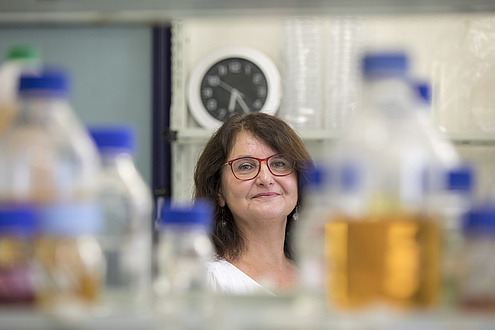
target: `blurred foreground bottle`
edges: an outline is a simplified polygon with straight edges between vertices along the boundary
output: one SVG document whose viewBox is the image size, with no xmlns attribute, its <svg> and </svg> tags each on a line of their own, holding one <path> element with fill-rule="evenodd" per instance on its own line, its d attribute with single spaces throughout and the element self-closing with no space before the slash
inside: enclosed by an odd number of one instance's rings
<svg viewBox="0 0 495 330">
<path fill-rule="evenodd" d="M 60 70 L 44 70 L 37 75 L 21 75 L 19 88 L 20 98 L 19 112 L 14 121 L 0 138 L 0 201 L 8 203 L 23 202 L 41 204 L 48 204 L 54 202 L 68 202 L 94 199 L 99 162 L 99 156 L 93 142 L 71 107 L 69 100 L 69 83 L 67 74 Z"/>
<path fill-rule="evenodd" d="M 34 257 L 34 239 L 38 229 L 37 214 L 34 208 L 26 206 L 12 206 L 2 205 L 0 208 L 0 306 L 10 306 L 15 305 L 30 306 L 34 303 L 36 292 L 36 277 Z"/>
<path fill-rule="evenodd" d="M 408 66 L 408 57 L 401 53 L 367 54 L 363 60 L 363 109 L 352 118 L 348 128 L 332 146 L 322 164 L 327 172 L 321 193 L 325 196 L 327 214 L 307 219 L 320 233 L 314 237 L 324 237 L 324 241 L 307 239 L 307 244 L 318 244 L 324 252 L 324 284 L 330 308 L 365 308 L 380 304 L 401 308 L 411 308 L 433 306 L 440 301 L 442 282 L 441 252 L 444 211 L 443 206 L 432 201 L 446 201 L 438 196 L 446 193 L 445 174 L 460 164 L 452 146 L 445 145 L 453 151 L 452 159 L 442 158 L 436 149 L 443 145 L 428 133 L 432 127 L 426 128 L 417 113 L 418 105 L 415 92 L 407 76 Z"/>
<path fill-rule="evenodd" d="M 213 208 L 205 202 L 197 202 L 190 206 L 176 206 L 164 205 L 161 211 L 161 216 L 159 227 L 160 232 L 157 255 L 158 274 L 154 286 L 156 310 L 165 328 L 178 329 L 207 329 L 207 318 L 213 307 L 213 302 L 208 292 L 207 280 L 206 276 L 207 264 L 213 257 L 213 249 L 209 234 L 212 225 L 213 213 Z"/>
<path fill-rule="evenodd" d="M 151 251 L 152 217 L 152 195 L 150 189 L 142 178 L 134 165 L 135 139 L 135 132 L 132 126 L 127 125 L 90 126 L 89 131 L 97 145 L 100 152 L 102 163 L 101 175 L 99 177 L 99 202 L 103 205 L 104 215 L 103 227 L 100 237 L 100 243 L 106 259 L 106 279 L 103 297 L 103 305 L 112 309 L 139 310 L 149 311 L 151 300 L 151 264 L 152 260 Z"/>
<path fill-rule="evenodd" d="M 471 311 L 480 311 L 493 313 L 495 310 L 495 288 L 493 284 L 495 280 L 495 253 L 495 185 L 488 190 L 488 192 L 465 215 L 462 222 L 463 240 L 462 253 L 459 254 L 460 263 L 459 282 L 459 293 L 458 295 L 461 308 Z"/>
<path fill-rule="evenodd" d="M 18 102 L 18 93 L 19 79 L 22 73 L 30 72 L 34 73 L 39 68 L 40 62 L 40 57 L 38 51 L 34 46 L 28 45 L 15 45 L 8 50 L 7 55 L 0 67 L 0 135 L 13 120 L 17 112 Z"/>
<path fill-rule="evenodd" d="M 43 207 L 40 211 L 40 227 L 39 236 L 36 240 L 35 256 L 39 269 L 39 276 L 37 286 L 37 307 L 63 320 L 80 320 L 89 316 L 88 312 L 94 311 L 97 306 L 103 279 L 105 268 L 103 256 L 96 238 L 102 223 L 101 210 L 95 202 L 82 202 L 80 203 L 72 203 L 54 204 Z"/>
</svg>

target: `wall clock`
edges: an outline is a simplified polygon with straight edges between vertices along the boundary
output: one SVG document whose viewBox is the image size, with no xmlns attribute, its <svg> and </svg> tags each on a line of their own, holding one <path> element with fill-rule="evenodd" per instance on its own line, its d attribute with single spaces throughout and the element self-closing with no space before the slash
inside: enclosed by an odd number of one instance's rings
<svg viewBox="0 0 495 330">
<path fill-rule="evenodd" d="M 253 112 L 261 112 L 274 115 L 277 111 L 280 103 L 281 90 L 280 83 L 280 74 L 276 66 L 270 58 L 263 53 L 253 48 L 241 46 L 232 46 L 223 48 L 206 55 L 192 70 L 188 81 L 187 94 L 188 107 L 194 118 L 203 126 L 207 128 L 217 128 L 231 116 L 238 113 L 245 114 Z"/>
</svg>

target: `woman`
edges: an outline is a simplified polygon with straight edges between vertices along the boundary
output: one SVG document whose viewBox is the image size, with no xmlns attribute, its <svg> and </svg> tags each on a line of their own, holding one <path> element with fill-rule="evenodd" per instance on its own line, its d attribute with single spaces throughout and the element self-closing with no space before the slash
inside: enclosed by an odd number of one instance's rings
<svg viewBox="0 0 495 330">
<path fill-rule="evenodd" d="M 293 254 L 290 242 L 290 232 L 293 222 L 297 221 L 298 211 L 301 207 L 301 183 L 312 166 L 312 160 L 299 136 L 283 121 L 276 117 L 261 113 L 254 113 L 247 115 L 236 115 L 227 120 L 212 137 L 207 144 L 197 163 L 194 177 L 196 198 L 208 198 L 215 206 L 215 221 L 212 237 L 218 259 L 211 263 L 208 274 L 210 285 L 218 292 L 234 294 L 243 294 L 259 292 L 282 293 L 292 289 L 296 280 L 297 271 L 293 261 Z"/>
</svg>

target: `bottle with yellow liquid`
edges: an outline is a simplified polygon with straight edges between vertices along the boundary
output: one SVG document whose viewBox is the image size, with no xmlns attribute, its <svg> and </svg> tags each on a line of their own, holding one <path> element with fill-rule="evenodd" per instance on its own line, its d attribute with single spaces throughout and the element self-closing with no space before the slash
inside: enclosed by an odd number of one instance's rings
<svg viewBox="0 0 495 330">
<path fill-rule="evenodd" d="M 380 305 L 403 309 L 425 308 L 437 305 L 441 299 L 442 289 L 442 248 L 443 216 L 441 208 L 431 202 L 444 188 L 443 177 L 450 166 L 457 166 L 457 162 L 445 163 L 436 152 L 437 144 L 433 143 L 418 115 L 416 94 L 408 78 L 408 58 L 404 53 L 365 54 L 362 64 L 363 76 L 363 99 L 349 126 L 329 149 L 324 162 L 329 174 L 324 189 L 327 212 L 323 218 L 324 244 L 324 284 L 328 305 L 333 309 L 360 309 Z"/>
<path fill-rule="evenodd" d="M 105 261 L 97 237 L 102 225 L 102 215 L 100 207 L 95 203 L 81 202 L 77 203 L 54 204 L 40 208 L 40 225 L 39 234 L 35 241 L 35 257 L 38 267 L 38 280 L 36 292 L 36 306 L 41 310 L 46 311 L 60 318 L 81 318 L 88 317 L 88 312 L 94 312 L 98 304 L 105 274 Z"/>
</svg>

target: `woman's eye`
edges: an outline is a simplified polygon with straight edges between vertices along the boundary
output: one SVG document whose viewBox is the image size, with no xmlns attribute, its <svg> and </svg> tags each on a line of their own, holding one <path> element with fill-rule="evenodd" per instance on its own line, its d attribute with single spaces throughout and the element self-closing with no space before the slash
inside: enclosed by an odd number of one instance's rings
<svg viewBox="0 0 495 330">
<path fill-rule="evenodd" d="M 286 163 L 283 161 L 274 161 L 276 162 L 272 162 L 271 167 L 278 167 L 276 168 L 286 167 Z"/>
<path fill-rule="evenodd" d="M 238 171 L 249 171 L 254 169 L 256 167 L 252 164 L 248 163 L 244 163 L 242 164 L 241 164 L 237 167 Z"/>
</svg>

